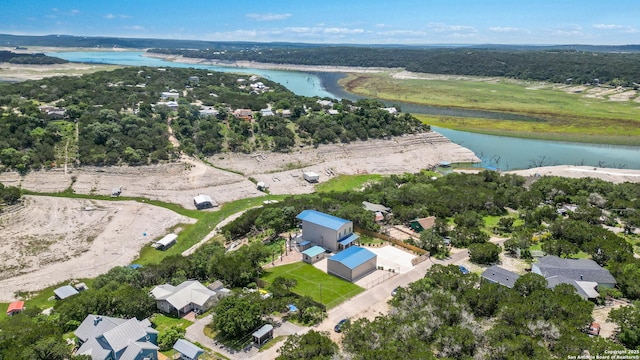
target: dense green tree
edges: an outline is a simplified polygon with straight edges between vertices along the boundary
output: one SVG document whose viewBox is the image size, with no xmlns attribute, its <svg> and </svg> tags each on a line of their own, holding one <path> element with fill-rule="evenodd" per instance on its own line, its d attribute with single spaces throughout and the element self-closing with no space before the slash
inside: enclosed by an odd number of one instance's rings
<svg viewBox="0 0 640 360">
<path fill-rule="evenodd" d="M 499 259 L 499 255 L 502 251 L 501 247 L 495 244 L 491 243 L 476 243 L 469 245 L 469 252 L 470 260 L 475 263 L 482 264 L 492 264 L 496 263 Z"/>
<path fill-rule="evenodd" d="M 254 293 L 247 295 L 234 295 L 223 298 L 214 308 L 214 313 L 213 322 L 215 329 L 219 331 L 224 336 L 234 338 L 239 338 L 244 336 L 258 327 L 261 321 L 261 314 L 259 295 Z"/>
<path fill-rule="evenodd" d="M 279 350 L 278 360 L 295 360 L 299 359 L 328 360 L 332 358 L 332 356 L 338 352 L 338 346 L 329 337 L 327 333 L 312 330 L 302 335 L 296 334 L 289 336 L 283 345 Z"/>
<path fill-rule="evenodd" d="M 615 337 L 628 348 L 633 349 L 640 350 L 640 302 L 636 301 L 630 306 L 626 306 L 611 310 L 609 314 L 609 320 L 615 322 L 620 328 L 620 330 Z"/>
</svg>

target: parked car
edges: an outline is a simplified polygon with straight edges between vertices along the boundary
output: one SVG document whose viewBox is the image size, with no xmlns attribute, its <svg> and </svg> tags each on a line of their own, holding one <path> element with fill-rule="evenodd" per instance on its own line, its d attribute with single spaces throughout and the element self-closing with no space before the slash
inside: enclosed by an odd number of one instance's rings
<svg viewBox="0 0 640 360">
<path fill-rule="evenodd" d="M 340 333 L 341 331 L 342 326 L 349 320 L 347 319 L 342 319 L 335 325 L 334 330 L 335 332 Z"/>
<path fill-rule="evenodd" d="M 469 274 L 469 270 L 465 267 L 461 265 L 458 265 L 460 272 L 464 275 L 465 275 Z"/>
<path fill-rule="evenodd" d="M 397 287 L 393 289 L 391 293 L 391 295 L 395 297 L 398 291 L 399 287 Z"/>
</svg>

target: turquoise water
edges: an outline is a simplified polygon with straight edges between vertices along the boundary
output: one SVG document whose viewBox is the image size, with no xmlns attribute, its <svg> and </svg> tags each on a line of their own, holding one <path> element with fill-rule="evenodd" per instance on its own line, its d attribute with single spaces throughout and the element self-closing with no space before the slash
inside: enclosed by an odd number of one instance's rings
<svg viewBox="0 0 640 360">
<path fill-rule="evenodd" d="M 304 72 L 272 70 L 213 65 L 193 64 L 174 62 L 143 56 L 144 52 L 127 52 L 97 51 L 95 52 L 66 52 L 48 53 L 47 55 L 58 57 L 73 62 L 97 63 L 138 66 L 169 67 L 207 69 L 213 71 L 246 74 L 254 74 L 282 84 L 296 94 L 304 96 L 335 97 L 324 89 L 318 76 Z"/>
<path fill-rule="evenodd" d="M 432 128 L 456 143 L 472 150 L 483 162 L 477 166 L 490 166 L 505 170 L 521 169 L 544 165 L 582 165 L 600 167 L 614 167 L 640 169 L 640 147 L 590 144 L 523 139 L 479 134 L 434 127 Z M 142 56 L 144 52 L 107 52 L 64 52 L 47 54 L 75 62 L 82 62 L 142 66 L 169 67 L 189 67 L 217 71 L 259 75 L 284 85 L 297 95 L 357 99 L 357 97 L 343 91 L 336 85 L 341 74 L 325 73 L 309 73 L 294 71 L 286 71 L 180 63 Z M 403 111 L 422 113 L 434 110 L 417 107 L 408 108 L 403 105 Z M 456 111 L 456 109 L 441 109 L 436 111 Z"/>
</svg>

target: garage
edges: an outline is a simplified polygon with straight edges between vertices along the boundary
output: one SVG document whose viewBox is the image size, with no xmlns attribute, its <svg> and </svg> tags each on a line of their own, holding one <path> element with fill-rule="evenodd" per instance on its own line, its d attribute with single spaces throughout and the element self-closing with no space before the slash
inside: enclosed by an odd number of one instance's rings
<svg viewBox="0 0 640 360">
<path fill-rule="evenodd" d="M 327 264 L 327 271 L 328 273 L 351 282 L 353 282 L 377 269 L 377 255 L 367 249 L 357 246 L 352 246 L 328 259 Z"/>
</svg>

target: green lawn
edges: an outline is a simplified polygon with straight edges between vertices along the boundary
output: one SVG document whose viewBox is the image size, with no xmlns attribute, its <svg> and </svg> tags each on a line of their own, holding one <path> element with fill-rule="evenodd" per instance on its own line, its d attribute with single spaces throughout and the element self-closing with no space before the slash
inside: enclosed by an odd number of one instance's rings
<svg viewBox="0 0 640 360">
<path fill-rule="evenodd" d="M 322 303 L 329 309 L 336 306 L 362 292 L 364 289 L 352 283 L 327 274 L 311 265 L 306 263 L 298 262 L 298 263 L 283 265 L 268 269 L 262 277 L 265 282 L 270 283 L 277 277 L 293 278 L 297 281 L 297 285 L 293 289 L 294 293 L 304 296 L 308 296 L 318 302 Z"/>
<path fill-rule="evenodd" d="M 155 329 L 161 332 L 165 331 L 172 327 L 177 327 L 186 330 L 186 328 L 193 324 L 191 322 L 181 318 L 177 318 L 158 313 L 155 313 L 150 319 Z"/>
<path fill-rule="evenodd" d="M 333 178 L 325 182 L 315 186 L 315 190 L 319 193 L 335 191 L 336 192 L 340 192 L 354 190 L 360 190 L 366 183 L 377 181 L 381 179 L 383 175 L 371 174 L 365 175 L 341 175 Z"/>
<path fill-rule="evenodd" d="M 467 131 L 519 137 L 527 137 L 557 140 L 591 142 L 636 145 L 640 144 L 640 121 L 637 116 L 637 103 L 632 100 L 624 101 L 611 101 L 606 94 L 603 98 L 585 97 L 584 93 L 601 91 L 604 89 L 590 86 L 580 93 L 566 91 L 566 86 L 555 84 L 541 84 L 502 78 L 484 79 L 452 80 L 396 79 L 391 71 L 374 74 L 351 74 L 340 82 L 348 91 L 361 95 L 393 101 L 400 101 L 424 105 L 496 111 L 529 116 L 532 119 L 511 120 L 467 118 L 447 116 L 417 116 L 424 122 L 432 125 Z"/>
</svg>

